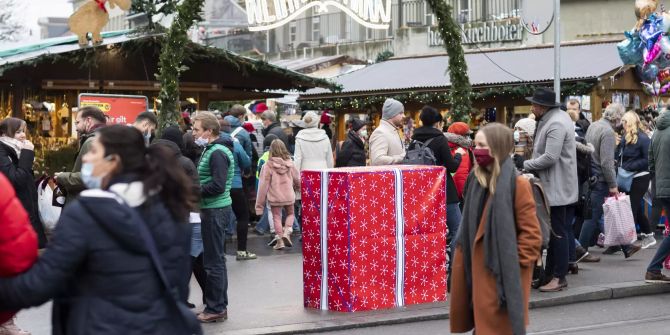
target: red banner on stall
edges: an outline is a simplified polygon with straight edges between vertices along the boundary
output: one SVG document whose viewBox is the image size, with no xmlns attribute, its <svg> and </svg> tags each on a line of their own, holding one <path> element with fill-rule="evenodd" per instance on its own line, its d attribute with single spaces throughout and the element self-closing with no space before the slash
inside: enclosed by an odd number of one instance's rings
<svg viewBox="0 0 670 335">
<path fill-rule="evenodd" d="M 108 117 L 108 124 L 129 124 L 135 121 L 137 115 L 148 110 L 148 100 L 146 96 L 118 95 L 94 94 L 85 93 L 79 95 L 79 108 L 87 106 L 94 106 L 100 108 Z"/>
</svg>

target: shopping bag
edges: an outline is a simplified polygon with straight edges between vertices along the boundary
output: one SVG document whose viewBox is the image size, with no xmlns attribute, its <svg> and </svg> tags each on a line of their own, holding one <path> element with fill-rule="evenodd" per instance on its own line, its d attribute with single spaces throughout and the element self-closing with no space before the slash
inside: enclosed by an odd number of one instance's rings
<svg viewBox="0 0 670 335">
<path fill-rule="evenodd" d="M 666 219 L 664 233 L 664 237 L 667 238 L 670 233 L 670 224 Z M 667 256 L 663 264 L 665 269 L 670 269 L 670 256 Z"/>
<path fill-rule="evenodd" d="M 603 205 L 604 215 L 604 220 L 605 236 L 604 245 L 609 246 L 628 245 L 637 240 L 635 225 L 629 196 L 623 193 L 620 193 L 614 196 L 606 198 Z"/>
<path fill-rule="evenodd" d="M 63 205 L 66 199 L 52 178 L 44 178 L 37 184 L 38 202 L 38 210 L 39 216 L 44 226 L 49 232 L 54 230 L 60 216 Z"/>
</svg>

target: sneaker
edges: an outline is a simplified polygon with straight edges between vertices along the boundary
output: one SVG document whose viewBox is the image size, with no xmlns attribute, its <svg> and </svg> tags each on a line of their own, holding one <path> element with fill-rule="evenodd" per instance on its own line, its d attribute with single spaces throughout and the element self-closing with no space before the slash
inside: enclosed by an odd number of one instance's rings
<svg viewBox="0 0 670 335">
<path fill-rule="evenodd" d="M 641 246 L 636 244 L 631 244 L 627 250 L 624 250 L 624 255 L 626 259 L 629 258 L 640 250 L 641 250 Z"/>
<path fill-rule="evenodd" d="M 583 263 L 596 263 L 601 261 L 600 257 L 595 256 L 589 253 L 586 253 L 588 254 L 584 256 L 581 261 Z"/>
<path fill-rule="evenodd" d="M 282 238 L 278 238 L 276 243 L 273 248 L 275 250 L 281 250 L 285 248 L 284 240 Z"/>
<path fill-rule="evenodd" d="M 269 246 L 274 246 L 280 238 L 279 239 L 278 235 L 273 235 L 273 236 L 269 242 L 266 244 Z"/>
<path fill-rule="evenodd" d="M 286 230 L 283 235 L 282 238 L 283 241 L 286 247 L 292 247 L 293 245 L 292 241 L 291 240 L 291 233 L 293 233 L 289 230 Z"/>
<path fill-rule="evenodd" d="M 645 282 L 648 283 L 670 283 L 670 277 L 663 275 L 660 271 L 656 272 L 651 271 L 647 271 L 645 275 Z"/>
<path fill-rule="evenodd" d="M 609 246 L 604 252 L 603 250 L 603 254 L 608 255 L 612 255 L 622 250 L 620 246 Z"/>
<path fill-rule="evenodd" d="M 601 248 L 604 248 L 604 244 L 605 236 L 603 233 L 600 233 L 597 240 L 596 245 Z"/>
<path fill-rule="evenodd" d="M 15 318 L 13 318 L 8 321 L 0 326 L 0 335 L 31 335 L 31 333 L 21 329 L 15 323 Z"/>
<path fill-rule="evenodd" d="M 252 260 L 257 259 L 257 255 L 247 251 L 237 251 L 236 260 L 240 261 L 247 260 Z"/>
<path fill-rule="evenodd" d="M 657 242 L 655 238 L 653 233 L 649 233 L 651 234 L 642 234 L 643 236 L 641 243 L 641 247 L 642 249 L 646 249 L 655 245 L 656 245 Z"/>
</svg>

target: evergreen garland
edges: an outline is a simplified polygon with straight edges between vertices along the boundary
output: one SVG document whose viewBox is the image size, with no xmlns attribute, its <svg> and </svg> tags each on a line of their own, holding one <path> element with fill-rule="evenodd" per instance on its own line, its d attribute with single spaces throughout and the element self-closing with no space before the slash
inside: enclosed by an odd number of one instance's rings
<svg viewBox="0 0 670 335">
<path fill-rule="evenodd" d="M 464 52 L 461 43 L 461 33 L 459 27 L 452 17 L 452 6 L 443 0 L 427 0 L 438 21 L 438 30 L 444 42 L 445 48 L 449 57 L 449 64 L 448 68 L 451 84 L 451 90 L 449 96 L 452 107 L 450 111 L 452 120 L 468 122 L 472 108 L 472 90 L 467 72 L 467 65 L 465 61 Z"/>
<path fill-rule="evenodd" d="M 202 19 L 200 15 L 204 0 L 184 0 L 177 8 L 177 13 L 164 41 L 159 59 L 159 72 L 156 76 L 161 85 L 161 89 L 159 95 L 161 102 L 159 118 L 159 131 L 167 127 L 179 124 L 181 117 L 179 102 L 180 97 L 179 82 L 180 73 L 188 70 L 188 67 L 182 65 L 184 58 L 184 47 L 190 43 L 187 33 L 193 23 Z"/>
<path fill-rule="evenodd" d="M 451 95 L 448 91 L 418 92 L 411 91 L 406 93 L 388 94 L 383 93 L 361 97 L 352 97 L 317 99 L 301 98 L 298 101 L 302 110 L 317 110 L 350 109 L 359 110 L 374 106 L 380 106 L 386 98 L 392 98 L 407 103 L 430 104 L 428 103 L 449 104 Z M 527 84 L 511 85 L 481 89 L 472 93 L 472 100 L 483 100 L 500 97 L 511 98 L 519 98 L 531 96 L 536 89 L 548 85 L 547 84 Z M 578 82 L 563 84 L 561 87 L 561 95 L 564 96 L 589 94 L 596 83 L 595 81 L 589 82 Z"/>
</svg>

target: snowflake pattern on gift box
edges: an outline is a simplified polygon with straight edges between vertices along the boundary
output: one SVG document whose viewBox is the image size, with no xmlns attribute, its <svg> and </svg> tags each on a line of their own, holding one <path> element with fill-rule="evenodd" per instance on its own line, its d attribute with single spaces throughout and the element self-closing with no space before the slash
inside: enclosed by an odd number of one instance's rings
<svg viewBox="0 0 670 335">
<path fill-rule="evenodd" d="M 329 310 L 349 312 L 387 308 L 398 306 L 397 287 L 398 265 L 396 231 L 396 201 L 395 174 L 389 167 L 379 168 L 347 169 L 331 170 L 328 175 L 328 190 L 322 190 L 321 171 L 302 171 L 304 305 L 310 308 L 320 308 L 322 292 L 321 215 L 322 194 L 327 191 L 327 298 Z M 402 167 L 402 191 L 403 203 L 402 214 L 404 233 L 402 241 L 405 247 L 403 269 L 400 274 L 404 280 L 402 287 L 404 304 L 414 304 L 446 300 L 446 227 L 445 172 L 442 168 L 412 167 Z"/>
</svg>

